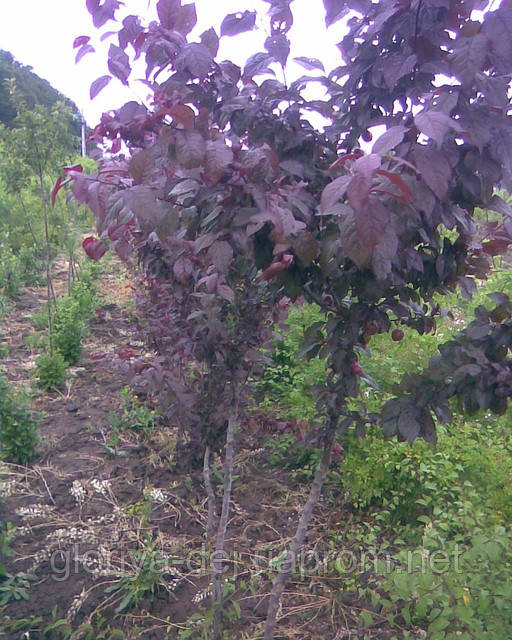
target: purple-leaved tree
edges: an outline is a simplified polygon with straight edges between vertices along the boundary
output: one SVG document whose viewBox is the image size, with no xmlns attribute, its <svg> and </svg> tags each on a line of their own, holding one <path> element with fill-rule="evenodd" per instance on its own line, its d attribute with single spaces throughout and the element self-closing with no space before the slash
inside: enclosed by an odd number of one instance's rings
<svg viewBox="0 0 512 640">
<path fill-rule="evenodd" d="M 385 405 L 380 416 L 349 412 L 348 399 L 358 394 L 363 373 L 357 357 L 376 333 L 390 333 L 390 339 L 401 340 L 403 325 L 422 333 L 433 331 L 439 308 L 433 297 L 459 288 L 469 296 L 488 272 L 495 256 L 506 251 L 512 241 L 511 208 L 496 192 L 497 187 L 512 189 L 512 123 L 508 93 L 512 64 L 512 5 L 506 0 L 477 20 L 474 11 L 488 8 L 483 0 L 324 0 L 327 26 L 340 31 L 342 64 L 327 75 L 314 76 L 325 87 L 325 99 L 309 100 L 306 91 L 312 77 L 304 76 L 287 85 L 278 79 L 289 61 L 292 0 L 268 0 L 269 31 L 263 51 L 253 52 L 242 68 L 218 57 L 219 36 L 213 28 L 196 35 L 196 5 L 178 0 L 156 1 L 158 20 L 146 24 L 137 16 L 126 17 L 110 45 L 108 65 L 111 76 L 100 77 L 91 87 L 92 98 L 114 77 L 128 85 L 134 59 L 142 58 L 146 68 L 145 83 L 152 97 L 150 107 L 134 102 L 103 115 L 93 134 L 96 142 L 108 143 L 115 154 L 126 144 L 127 156 L 107 160 L 95 177 L 71 171 L 74 196 L 96 212 L 99 233 L 124 260 L 136 253 L 151 280 L 147 314 L 160 358 L 145 375 L 168 394 L 167 404 L 178 412 L 191 449 L 205 456 L 227 440 L 225 494 L 216 548 L 222 550 L 231 482 L 233 429 L 244 384 L 281 308 L 283 296 L 317 302 L 325 318 L 308 330 L 303 355 L 326 357 L 327 383 L 318 392 L 318 412 L 323 418 L 321 459 L 285 563 L 271 591 L 263 638 L 273 638 L 279 603 L 328 471 L 335 436 L 351 424 L 379 420 L 387 434 L 412 441 L 419 437 L 435 441 L 435 419 L 449 421 L 448 400 L 456 395 L 467 410 L 488 409 L 503 413 L 512 389 L 510 357 L 512 319 L 510 302 L 498 295 L 494 312 L 480 310 L 474 323 L 447 345 L 423 375 L 404 381 L 402 394 Z M 255 28 L 255 12 L 245 11 L 224 17 L 219 37 L 231 37 Z M 86 0 L 96 28 L 116 18 L 118 0 Z M 93 259 L 105 252 L 102 240 L 90 238 L 85 248 Z M 220 637 L 220 576 L 217 570 L 215 637 Z M 490 208 L 503 219 L 486 223 L 476 211 Z M 297 58 L 306 69 L 324 69 L 320 60 Z M 317 113 L 327 124 L 316 129 L 305 116 Z M 370 142 L 376 126 L 384 131 L 366 152 L 359 145 Z M 78 47 L 90 47 L 84 36 L 76 41 Z"/>
</svg>

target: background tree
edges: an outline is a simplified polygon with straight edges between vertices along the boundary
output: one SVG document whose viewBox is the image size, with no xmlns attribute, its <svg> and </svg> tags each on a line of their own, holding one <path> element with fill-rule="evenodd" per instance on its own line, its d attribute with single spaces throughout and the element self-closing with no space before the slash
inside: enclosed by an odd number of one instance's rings
<svg viewBox="0 0 512 640">
<path fill-rule="evenodd" d="M 48 308 L 49 340 L 50 353 L 53 353 L 53 341 L 51 304 L 54 299 L 51 274 L 52 253 L 49 220 L 49 198 L 46 179 L 54 180 L 53 172 L 55 168 L 70 160 L 77 151 L 77 139 L 70 130 L 71 114 L 67 107 L 58 103 L 50 109 L 39 105 L 32 109 L 28 109 L 14 82 L 10 82 L 10 92 L 18 113 L 13 122 L 13 129 L 2 128 L 2 143 L 10 150 L 7 159 L 3 165 L 3 173 L 8 191 L 17 192 L 28 225 L 30 225 L 30 219 L 26 210 L 21 192 L 21 179 L 27 180 L 33 177 L 36 180 L 43 220 Z"/>
</svg>

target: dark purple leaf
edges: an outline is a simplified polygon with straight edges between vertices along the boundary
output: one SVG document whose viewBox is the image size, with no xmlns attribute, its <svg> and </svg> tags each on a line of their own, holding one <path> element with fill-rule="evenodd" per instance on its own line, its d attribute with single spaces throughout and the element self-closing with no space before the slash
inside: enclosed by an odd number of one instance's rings
<svg viewBox="0 0 512 640">
<path fill-rule="evenodd" d="M 460 124 L 455 120 L 446 114 L 439 111 L 429 110 L 424 110 L 416 115 L 414 119 L 416 125 L 421 132 L 436 142 L 440 146 L 441 146 L 447 133 L 451 130 L 459 132 L 462 130 Z"/>
<path fill-rule="evenodd" d="M 348 175 L 343 175 L 335 179 L 324 188 L 321 198 L 321 211 L 324 213 L 329 213 L 332 208 L 345 194 L 348 186 L 352 180 L 352 176 Z"/>
<path fill-rule="evenodd" d="M 218 294 L 225 300 L 232 303 L 234 302 L 235 296 L 234 292 L 230 287 L 225 284 L 219 284 L 217 287 Z"/>
<path fill-rule="evenodd" d="M 109 48 L 108 59 L 108 68 L 112 75 L 118 78 L 123 84 L 128 85 L 128 80 L 131 70 L 130 62 L 127 54 L 121 49 L 112 43 Z"/>
<path fill-rule="evenodd" d="M 75 64 L 79 63 L 82 58 L 89 53 L 94 53 L 95 49 L 90 45 L 86 44 L 81 47 L 80 48 L 77 53 L 75 59 Z"/>
<path fill-rule="evenodd" d="M 173 272 L 176 279 L 181 285 L 186 285 L 194 271 L 194 267 L 192 263 L 189 258 L 185 256 L 182 256 L 175 261 L 173 268 Z"/>
<path fill-rule="evenodd" d="M 213 58 L 217 55 L 219 47 L 219 38 L 214 28 L 210 28 L 201 35 L 201 43 L 208 48 L 210 53 Z"/>
<path fill-rule="evenodd" d="M 86 0 L 85 4 L 88 11 L 92 14 L 96 11 L 97 11 L 100 5 L 100 0 Z"/>
<path fill-rule="evenodd" d="M 197 131 L 180 131 L 177 132 L 176 141 L 176 156 L 179 163 L 186 169 L 190 169 L 198 167 L 203 163 L 206 152 L 206 143 L 202 135 Z"/>
<path fill-rule="evenodd" d="M 195 4 L 191 3 L 178 8 L 175 14 L 173 29 L 187 36 L 197 23 L 197 16 Z"/>
<path fill-rule="evenodd" d="M 131 158 L 129 165 L 129 171 L 135 184 L 141 184 L 145 181 L 148 181 L 154 169 L 155 163 L 154 155 L 150 149 L 146 149 L 139 152 Z"/>
<path fill-rule="evenodd" d="M 139 17 L 132 15 L 128 15 L 123 21 L 123 28 L 118 33 L 119 43 L 120 49 L 125 49 L 128 44 L 134 44 L 138 37 L 143 31 Z"/>
<path fill-rule="evenodd" d="M 363 177 L 368 179 L 373 177 L 380 166 L 382 161 L 381 157 L 377 154 L 372 153 L 372 154 L 365 155 L 359 158 L 355 161 L 353 166 L 355 171 Z"/>
<path fill-rule="evenodd" d="M 488 40 L 486 36 L 482 34 L 478 34 L 468 38 L 460 38 L 456 40 L 454 51 L 448 58 L 450 65 L 451 74 L 460 80 L 463 86 L 470 86 L 473 82 L 477 73 L 484 71 L 488 52 Z"/>
<path fill-rule="evenodd" d="M 77 48 L 82 46 L 86 44 L 90 41 L 90 37 L 88 36 L 82 35 L 84 36 L 79 36 L 74 40 L 73 44 L 73 48 Z"/>
<path fill-rule="evenodd" d="M 445 156 L 426 146 L 418 146 L 414 151 L 414 158 L 416 166 L 422 178 L 428 186 L 438 198 L 442 200 L 446 195 L 451 174 L 451 168 Z"/>
<path fill-rule="evenodd" d="M 122 260 L 125 262 L 130 258 L 133 253 L 133 250 L 130 244 L 124 239 L 120 239 L 120 240 L 114 243 L 113 247 L 120 258 Z"/>
<path fill-rule="evenodd" d="M 323 63 L 319 60 L 315 58 L 310 58 L 302 56 L 293 58 L 293 60 L 308 70 L 313 70 L 317 69 L 323 71 L 324 73 L 325 69 Z"/>
<path fill-rule="evenodd" d="M 488 37 L 492 59 L 497 74 L 501 75 L 510 74 L 512 71 L 512 40 L 510 36 L 512 29 L 512 14 L 511 7 L 506 7 L 504 3 L 498 10 L 486 13 L 486 18 L 482 26 L 481 33 Z"/>
<path fill-rule="evenodd" d="M 227 15 L 224 19 L 221 26 L 221 36 L 234 36 L 253 29 L 255 25 L 256 15 L 256 11 L 244 11 L 243 13 L 239 12 Z"/>
<path fill-rule="evenodd" d="M 229 167 L 233 161 L 233 153 L 231 149 L 225 145 L 225 141 L 221 139 L 206 142 L 205 171 L 207 178 L 216 184 L 228 171 Z"/>
<path fill-rule="evenodd" d="M 157 4 L 157 11 L 159 19 L 163 27 L 167 29 L 173 29 L 174 23 L 176 12 L 181 5 L 181 0 L 159 0 Z"/>
<path fill-rule="evenodd" d="M 99 78 L 92 83 L 90 89 L 90 97 L 92 101 L 100 92 L 103 89 L 107 86 L 112 79 L 112 77 L 108 75 L 104 75 Z"/>
<path fill-rule="evenodd" d="M 335 22 L 341 19 L 350 12 L 350 6 L 347 6 L 346 0 L 323 0 L 324 7 L 326 12 L 325 21 L 327 27 L 331 26 Z"/>
<path fill-rule="evenodd" d="M 357 175 L 353 176 L 347 188 L 347 199 L 352 208 L 357 212 L 362 212 L 367 206 L 371 188 L 372 186 L 372 180 L 360 174 Z"/>
<path fill-rule="evenodd" d="M 191 75 L 201 79 L 205 79 L 212 67 L 213 59 L 209 50 L 205 45 L 197 43 L 191 43 L 184 46 L 181 52 L 174 62 L 176 69 L 180 71 L 187 70 Z"/>
<path fill-rule="evenodd" d="M 402 52 L 401 52 L 385 60 L 383 74 L 387 86 L 390 91 L 394 90 L 399 80 L 406 75 L 411 74 L 417 62 L 417 58 L 415 54 L 412 54 L 404 58 Z"/>
<path fill-rule="evenodd" d="M 416 407 L 406 407 L 399 416 L 397 425 L 398 427 L 398 432 L 411 444 L 416 440 L 419 435 L 421 430 L 421 426 L 417 418 L 417 412 Z"/>
<path fill-rule="evenodd" d="M 269 65 L 273 62 L 273 57 L 267 53 L 259 52 L 250 57 L 246 62 L 243 73 L 244 78 L 250 78 L 265 73 L 273 73 L 271 70 Z"/>
<path fill-rule="evenodd" d="M 105 244 L 98 239 L 90 236 L 84 240 L 82 244 L 83 248 L 87 255 L 91 260 L 98 261 L 103 257 L 107 250 Z"/>
<path fill-rule="evenodd" d="M 512 205 L 507 202 L 500 197 L 495 194 L 487 205 L 487 207 L 494 211 L 498 212 L 507 217 L 512 218 Z"/>
<path fill-rule="evenodd" d="M 303 231 L 298 233 L 292 241 L 292 247 L 295 254 L 304 266 L 308 267 L 319 254 L 320 246 L 318 242 L 311 233 L 307 231 Z"/>
<path fill-rule="evenodd" d="M 229 243 L 225 241 L 218 241 L 212 244 L 208 250 L 208 257 L 220 273 L 227 273 L 233 257 L 233 250 Z"/>
<path fill-rule="evenodd" d="M 177 104 L 170 107 L 168 111 L 170 115 L 172 115 L 174 121 L 182 125 L 184 129 L 191 131 L 195 128 L 195 114 L 192 108 L 186 105 L 182 104 Z"/>
<path fill-rule="evenodd" d="M 401 143 L 406 132 L 407 128 L 402 125 L 397 125 L 391 127 L 376 140 L 372 148 L 372 153 L 377 154 L 384 154 L 392 150 Z"/>
<path fill-rule="evenodd" d="M 92 11 L 93 23 L 96 28 L 100 28 L 109 20 L 114 19 L 116 10 L 120 7 L 121 3 L 119 0 L 104 0 L 103 4 L 98 7 L 98 2 L 94 0 L 88 4 L 95 7 Z"/>
<path fill-rule="evenodd" d="M 290 42 L 284 34 L 277 34 L 268 37 L 265 42 L 265 48 L 272 57 L 283 66 L 286 64 L 290 51 Z"/>
</svg>

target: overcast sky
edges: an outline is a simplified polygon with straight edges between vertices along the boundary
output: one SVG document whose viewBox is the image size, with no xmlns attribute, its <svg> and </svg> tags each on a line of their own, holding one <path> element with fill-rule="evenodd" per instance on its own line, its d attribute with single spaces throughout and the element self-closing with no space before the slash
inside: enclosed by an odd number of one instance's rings
<svg viewBox="0 0 512 640">
<path fill-rule="evenodd" d="M 94 28 L 84 0 L 0 0 L 0 49 L 10 51 L 19 62 L 32 67 L 35 73 L 49 81 L 54 87 L 74 101 L 83 112 L 89 125 L 95 125 L 103 111 L 119 107 L 138 93 L 141 98 L 145 98 L 146 90 L 142 84 L 133 83 L 134 94 L 127 89 L 116 79 L 91 102 L 89 98 L 89 88 L 92 81 L 106 73 L 106 51 L 109 42 L 100 42 L 98 33 Z M 336 25 L 326 32 L 322 0 L 295 0 L 292 5 L 294 11 L 295 23 L 290 33 L 292 44 L 292 56 L 303 56 L 320 58 L 329 69 L 341 63 L 335 44 L 342 38 L 341 25 Z M 199 33 L 213 25 L 219 33 L 220 24 L 225 14 L 247 9 L 257 9 L 263 15 L 269 5 L 259 0 L 196 0 L 198 25 L 194 33 Z M 263 18 L 260 22 L 262 30 L 223 39 L 219 56 L 228 57 L 241 65 L 250 54 L 262 49 L 265 34 L 263 30 L 267 23 Z M 98 53 L 86 55 L 77 66 L 74 62 L 75 53 L 72 48 L 73 39 L 80 35 L 90 35 Z M 148 0 L 125 0 L 126 9 L 122 13 L 148 16 Z M 103 28 L 102 32 L 119 28 L 111 21 Z M 300 68 L 291 68 L 291 74 L 297 75 L 308 72 Z"/>
</svg>

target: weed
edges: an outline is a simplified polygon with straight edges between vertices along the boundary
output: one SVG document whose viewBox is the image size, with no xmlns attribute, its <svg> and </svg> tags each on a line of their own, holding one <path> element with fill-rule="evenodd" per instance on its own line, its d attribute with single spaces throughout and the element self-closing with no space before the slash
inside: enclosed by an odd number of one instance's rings
<svg viewBox="0 0 512 640">
<path fill-rule="evenodd" d="M 112 427 L 118 430 L 125 430 L 130 429 L 147 433 L 153 430 L 156 426 L 159 417 L 157 411 L 148 407 L 142 403 L 139 397 L 133 393 L 129 387 L 125 387 L 121 392 L 122 398 L 122 410 L 120 414 L 111 412 L 109 415 L 109 420 Z"/>
<path fill-rule="evenodd" d="M 133 572 L 120 574 L 117 581 L 105 590 L 105 594 L 117 594 L 119 603 L 115 611 L 119 614 L 139 604 L 144 598 L 149 597 L 151 602 L 159 591 L 169 591 L 168 577 L 169 573 L 169 559 L 161 555 L 159 551 L 155 549 L 150 539 L 146 536 L 144 549 L 138 550 L 133 550 L 129 553 L 135 558 Z"/>
<path fill-rule="evenodd" d="M 21 572 L 14 575 L 8 574 L 7 573 L 0 583 L 0 606 L 4 605 L 12 601 L 25 600 L 29 600 L 29 593 L 30 583 L 37 579 L 34 575 Z"/>
</svg>

